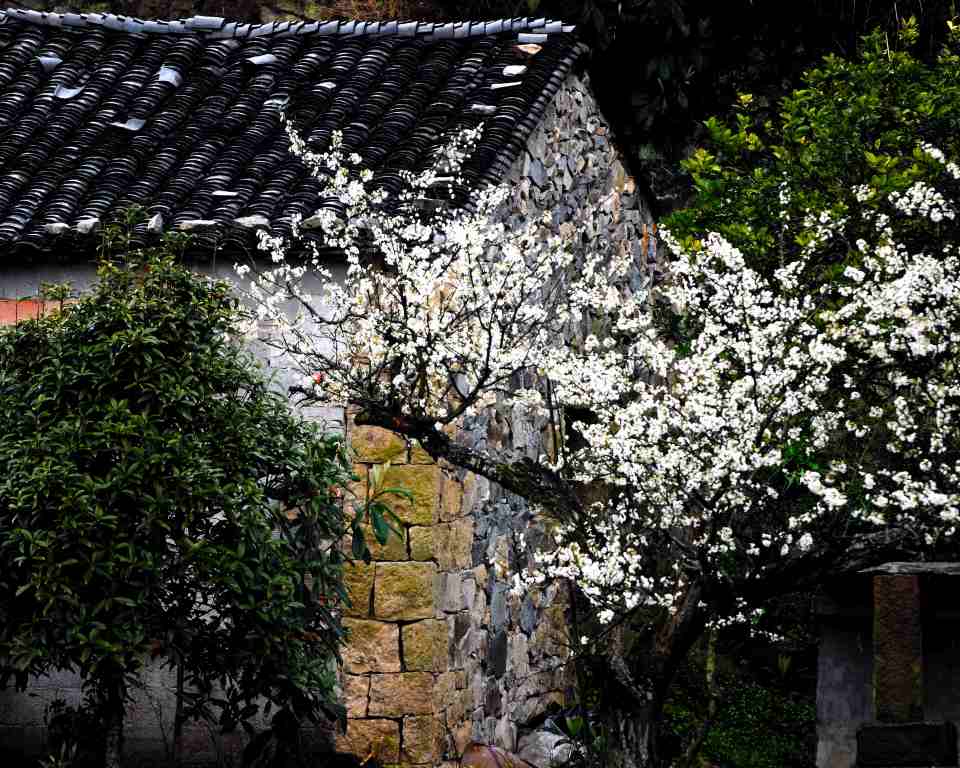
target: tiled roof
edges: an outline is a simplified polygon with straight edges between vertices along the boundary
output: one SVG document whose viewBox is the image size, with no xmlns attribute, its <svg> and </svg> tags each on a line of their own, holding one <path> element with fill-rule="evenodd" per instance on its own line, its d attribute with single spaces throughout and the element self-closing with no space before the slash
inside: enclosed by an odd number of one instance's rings
<svg viewBox="0 0 960 768">
<path fill-rule="evenodd" d="M 152 230 L 193 227 L 226 239 L 243 238 L 243 227 L 266 221 L 277 227 L 291 214 L 312 212 L 317 198 L 317 184 L 291 154 L 279 117 L 283 109 L 315 149 L 325 146 L 334 130 L 341 130 L 347 150 L 359 153 L 385 187 L 395 186 L 398 170 L 425 168 L 437 146 L 456 130 L 484 122 L 483 135 L 463 174 L 468 186 L 501 179 L 584 47 L 564 24 L 543 19 L 514 19 L 477 23 L 340 22 L 239 24 L 212 17 L 158 23 L 102 14 L 58 14 L 9 9 L 0 20 L 0 248 L 82 247 L 83 234 L 133 204 L 146 208 Z"/>
</svg>

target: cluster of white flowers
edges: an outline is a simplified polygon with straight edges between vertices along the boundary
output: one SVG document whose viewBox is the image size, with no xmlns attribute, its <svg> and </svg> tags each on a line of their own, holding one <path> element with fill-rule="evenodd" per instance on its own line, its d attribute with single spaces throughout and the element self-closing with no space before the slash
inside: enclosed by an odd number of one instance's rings
<svg viewBox="0 0 960 768">
<path fill-rule="evenodd" d="M 946 201 L 943 195 L 932 186 L 924 181 L 917 181 L 903 193 L 893 192 L 889 194 L 889 199 L 896 209 L 909 216 L 918 215 L 937 223 L 947 219 L 953 220 L 956 216 L 955 210 Z"/>
<path fill-rule="evenodd" d="M 460 134 L 426 173 L 404 175 L 404 191 L 391 197 L 382 192 L 370 172 L 359 169 L 359 157 L 345 158 L 340 135 L 335 135 L 326 153 L 311 153 L 294 130 L 289 130 L 292 148 L 323 183 L 320 212 L 306 220 L 292 220 L 290 238 L 260 233 L 260 246 L 277 266 L 256 274 L 248 285 L 261 316 L 273 320 L 287 349 L 293 353 L 316 397 L 339 403 L 356 402 L 358 394 L 375 382 L 378 399 L 441 426 L 490 404 L 498 395 L 530 408 L 543 406 L 535 376 L 530 389 L 509 387 L 517 372 L 545 370 L 571 328 L 582 323 L 596 305 L 617 316 L 616 328 L 633 329 L 644 297 L 625 299 L 614 287 L 625 282 L 633 265 L 627 256 L 610 258 L 604 252 L 578 258 L 558 237 L 547 237 L 540 222 L 507 233 L 499 215 L 508 190 L 494 187 L 473 194 L 469 205 L 452 206 L 449 191 L 481 130 L 477 128 Z M 337 248 L 347 259 L 346 278 L 334 277 L 320 249 Z M 289 300 L 298 301 L 301 311 L 291 316 Z M 247 264 L 237 268 L 246 277 Z"/>
<path fill-rule="evenodd" d="M 788 558 L 800 558 L 836 536 L 888 526 L 906 526 L 923 533 L 927 545 L 954 536 L 960 513 L 960 378 L 957 366 L 960 337 L 960 261 L 949 246 L 936 255 L 912 252 L 896 241 L 892 214 L 933 220 L 953 217 L 953 204 L 929 184 L 917 182 L 903 196 L 889 195 L 891 210 L 866 215 L 875 233 L 872 244 L 862 239 L 841 280 L 812 295 L 798 279 L 828 240 L 844 232 L 849 221 L 826 214 L 808 216 L 803 225 L 809 238 L 799 260 L 780 269 L 771 283 L 749 268 L 735 248 L 717 236 L 707 236 L 700 252 L 686 253 L 664 233 L 674 255 L 669 281 L 661 292 L 693 332 L 681 346 L 649 327 L 615 354 L 557 361 L 550 371 L 558 400 L 588 407 L 597 419 L 575 426 L 589 444 L 566 467 L 582 483 L 604 478 L 614 489 L 608 509 L 560 528 L 560 548 L 537 559 L 546 573 L 574 578 L 607 619 L 642 603 L 675 610 L 694 572 L 718 581 L 761 579 Z M 823 455 L 838 457 L 826 471 L 803 464 Z M 716 618 L 717 626 L 748 614 L 738 611 Z M 664 574 L 663 557 L 681 565 Z M 868 188 L 858 192 L 864 200 L 878 195 Z"/>
<path fill-rule="evenodd" d="M 921 143 L 921 150 L 926 154 L 944 166 L 946 171 L 953 180 L 960 180 L 960 165 L 952 161 L 948 161 L 942 150 L 928 143 Z"/>
<path fill-rule="evenodd" d="M 804 558 L 832 536 L 855 528 L 910 525 L 933 543 L 953 534 L 960 511 L 960 467 L 957 450 L 960 386 L 955 353 L 960 336 L 960 264 L 955 252 L 913 253 L 895 240 L 893 221 L 906 217 L 953 218 L 954 204 L 932 185 L 919 182 L 869 221 L 876 236 L 859 240 L 841 279 L 812 295 L 801 280 L 822 245 L 846 232 L 848 217 L 811 212 L 802 226 L 807 238 L 801 256 L 768 279 L 749 267 L 738 250 L 716 235 L 707 236 L 698 252 L 687 252 L 663 232 L 674 258 L 659 295 L 682 322 L 684 339 L 661 331 L 646 293 L 628 289 L 637 268 L 628 252 L 579 253 L 536 222 L 518 231 L 505 229 L 499 214 L 507 195 L 501 188 L 476 192 L 467 206 L 449 205 L 449 189 L 478 134 L 469 131 L 441 155 L 435 170 L 406 177 L 404 192 L 388 197 L 355 158 L 345 158 L 338 136 L 324 154 L 312 154 L 291 130 L 292 146 L 324 184 L 321 213 L 291 224 L 296 239 L 312 227 L 321 244 L 345 253 L 346 278 L 335 280 L 313 240 L 295 258 L 287 240 L 263 234 L 261 245 L 276 263 L 250 284 L 263 315 L 276 321 L 316 398 L 381 408 L 441 428 L 496 402 L 544 412 L 544 382 L 549 380 L 553 407 L 585 406 L 592 419 L 566 425 L 580 433 L 582 447 L 553 458 L 551 466 L 575 483 L 605 487 L 605 499 L 555 529 L 556 549 L 536 554 L 536 567 L 515 580 L 519 591 L 554 577 L 573 578 L 605 622 L 641 605 L 675 610 L 693 578 L 758 580 L 785 558 Z M 293 318 L 287 308 L 292 298 L 304 309 Z M 828 468 L 815 463 L 822 454 L 834 459 Z M 856 194 L 865 200 L 877 194 L 867 187 Z M 749 605 L 732 615 L 750 617 Z"/>
<path fill-rule="evenodd" d="M 804 217 L 801 230 L 806 240 L 803 250 L 803 255 L 809 256 L 830 241 L 837 233 L 842 231 L 848 222 L 847 216 L 835 216 L 831 211 L 821 211 L 817 213 L 807 210 Z"/>
</svg>

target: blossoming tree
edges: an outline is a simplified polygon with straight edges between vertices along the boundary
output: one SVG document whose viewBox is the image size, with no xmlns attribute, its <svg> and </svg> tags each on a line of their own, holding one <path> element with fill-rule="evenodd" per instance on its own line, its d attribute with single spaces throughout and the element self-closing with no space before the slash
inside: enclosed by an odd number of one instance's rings
<svg viewBox="0 0 960 768">
<path fill-rule="evenodd" d="M 789 221 L 803 247 L 770 273 L 756 269 L 724 238 L 710 234 L 684 247 L 666 234 L 672 257 L 664 283 L 636 291 L 638 264 L 615 252 L 582 253 L 547 235 L 539 225 L 508 231 L 498 215 L 507 197 L 501 189 L 481 190 L 467 207 L 449 205 L 449 187 L 476 134 L 465 134 L 442 155 L 433 171 L 407 177 L 404 193 L 388 197 L 336 140 L 326 153 L 314 154 L 290 131 L 294 149 L 325 184 L 323 204 L 314 218 L 293 222 L 291 239 L 264 235 L 261 243 L 275 264 L 250 280 L 261 314 L 281 324 L 281 343 L 305 373 L 300 395 L 311 401 L 347 403 L 359 409 L 358 422 L 390 428 L 418 441 L 434 457 L 475 472 L 528 499 L 554 521 L 555 548 L 532 554 L 531 567 L 515 577 L 518 591 L 561 576 L 576 584 L 610 639 L 603 651 L 625 707 L 614 723 L 623 765 L 656 764 L 655 724 L 676 667 L 706 627 L 749 620 L 779 595 L 815 586 L 833 574 L 903 557 L 952 552 L 960 505 L 960 453 L 958 443 L 960 304 L 956 221 L 958 167 L 936 147 L 916 142 L 917 171 L 908 185 L 893 191 L 861 185 L 852 193 L 863 205 L 842 215 L 826 208 Z M 517 408 L 558 423 L 557 449 L 534 458 L 471 448 L 450 429 L 486 407 Z M 320 244 L 345 253 L 346 277 L 335 279 L 321 258 Z M 640 633 L 642 653 L 624 656 L 622 629 L 628 625 Z M 916 248 L 916 227 L 933 230 L 936 248 Z M 831 279 L 823 279 L 824 253 L 838 252 L 831 259 Z"/>
</svg>

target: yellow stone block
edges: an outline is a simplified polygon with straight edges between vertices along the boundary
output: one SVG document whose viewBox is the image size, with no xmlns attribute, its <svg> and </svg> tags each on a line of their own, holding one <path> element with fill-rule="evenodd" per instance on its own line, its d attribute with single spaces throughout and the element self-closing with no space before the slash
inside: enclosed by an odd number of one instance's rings
<svg viewBox="0 0 960 768">
<path fill-rule="evenodd" d="M 348 640 L 342 651 L 346 672 L 355 675 L 370 672 L 399 672 L 401 668 L 399 644 L 399 627 L 395 624 L 391 624 L 378 621 L 345 618 L 342 623 L 349 632 Z"/>
<path fill-rule="evenodd" d="M 379 762 L 384 763 L 396 762 L 399 758 L 400 746 L 400 725 L 397 721 L 386 719 L 351 719 L 348 722 L 346 734 L 337 734 L 336 750 L 359 756 L 362 760 L 371 755 Z"/>
<path fill-rule="evenodd" d="M 375 571 L 374 566 L 361 563 L 346 563 L 344 567 L 344 583 L 351 606 L 345 606 L 343 615 L 351 617 L 368 617 L 370 613 L 370 602 L 374 584 Z"/>
<path fill-rule="evenodd" d="M 344 675 L 343 686 L 344 703 L 348 712 L 348 718 L 365 717 L 367 712 L 370 679 L 368 676 Z"/>
<path fill-rule="evenodd" d="M 451 523 L 436 526 L 433 534 L 434 542 L 434 553 L 439 567 L 445 571 L 449 570 L 468 569 L 473 565 L 472 555 L 474 524 L 472 518 L 462 518 Z"/>
<path fill-rule="evenodd" d="M 353 426 L 349 432 L 350 443 L 355 453 L 357 460 L 369 463 L 383 463 L 389 461 L 393 463 L 401 464 L 406 462 L 407 445 L 405 439 L 390 431 L 381 428 L 369 426 Z"/>
<path fill-rule="evenodd" d="M 418 442 L 413 441 L 410 446 L 410 464 L 433 464 L 434 460 L 427 451 L 420 446 Z"/>
<path fill-rule="evenodd" d="M 408 671 L 424 671 L 439 672 L 446 668 L 447 654 L 447 625 L 444 620 L 427 619 L 403 626 L 402 631 L 404 667 Z"/>
<path fill-rule="evenodd" d="M 407 620 L 433 617 L 434 612 L 433 597 L 433 582 L 437 567 L 432 563 L 408 562 L 410 563 L 376 563 L 376 586 L 374 592 L 374 616 L 379 619 Z"/>
<path fill-rule="evenodd" d="M 405 717 L 403 721 L 401 759 L 414 763 L 433 763 L 435 755 L 434 748 L 436 741 L 436 731 L 438 724 L 433 715 Z"/>
<path fill-rule="evenodd" d="M 426 561 L 434 559 L 435 537 L 436 526 L 414 526 L 409 529 L 410 555 L 411 559 L 417 561 Z"/>
<path fill-rule="evenodd" d="M 369 706 L 368 710 L 371 716 L 399 716 L 415 714 L 428 714 L 432 712 L 433 675 L 422 672 L 406 672 L 395 674 L 375 674 L 371 676 Z"/>
<path fill-rule="evenodd" d="M 367 479 L 368 467 L 364 464 L 354 463 L 352 467 L 353 472 L 358 478 L 357 480 L 348 482 L 347 487 L 348 494 L 346 498 L 348 502 L 355 502 L 362 503 L 366 500 Z M 348 511 L 352 512 L 352 506 L 348 505 L 349 509 Z"/>
<path fill-rule="evenodd" d="M 463 486 L 457 478 L 445 472 L 442 481 L 440 519 L 445 522 L 454 520 L 460 517 L 463 513 Z"/>
<path fill-rule="evenodd" d="M 435 465 L 402 465 L 390 467 L 383 475 L 383 488 L 401 488 L 411 493 L 413 497 L 413 502 L 400 496 L 384 496 L 384 502 L 405 522 L 412 525 L 430 525 L 437 522 L 440 491 L 441 475 L 440 468 Z"/>
<path fill-rule="evenodd" d="M 461 755 L 465 752 L 467 747 L 473 740 L 473 730 L 471 721 L 467 720 L 458 724 L 451 728 L 454 745 L 457 753 Z M 449 727 L 453 724 L 448 724 Z"/>
</svg>

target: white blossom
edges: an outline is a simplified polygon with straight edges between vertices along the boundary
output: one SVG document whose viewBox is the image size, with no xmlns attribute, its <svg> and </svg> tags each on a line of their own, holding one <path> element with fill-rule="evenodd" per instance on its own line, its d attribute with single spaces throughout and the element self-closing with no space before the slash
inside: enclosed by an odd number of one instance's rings
<svg viewBox="0 0 960 768">
<path fill-rule="evenodd" d="M 750 580 L 824 545 L 836 532 L 869 531 L 897 523 L 934 542 L 951 535 L 960 516 L 960 470 L 956 458 L 960 396 L 956 349 L 960 334 L 960 263 L 955 249 L 929 254 L 897 241 L 899 223 L 916 216 L 934 223 L 955 218 L 955 202 L 931 180 L 883 197 L 867 185 L 855 189 L 856 199 L 878 205 L 865 213 L 842 278 L 812 293 L 803 279 L 827 246 L 854 242 L 847 214 L 808 210 L 798 227 L 801 255 L 767 278 L 750 267 L 741 253 L 717 234 L 707 234 L 696 252 L 685 251 L 667 232 L 661 234 L 673 258 L 655 298 L 681 320 L 686 336 L 680 339 L 664 330 L 630 253 L 612 249 L 583 252 L 539 220 L 513 230 L 502 223 L 508 192 L 498 188 L 474 191 L 470 207 L 437 202 L 456 180 L 476 138 L 476 129 L 455 140 L 427 173 L 404 176 L 405 189 L 389 198 L 377 187 L 376 176 L 344 156 L 339 135 L 325 153 L 316 154 L 291 130 L 291 145 L 322 183 L 322 205 L 316 217 L 291 223 L 293 239 L 315 224 L 304 257 L 292 258 L 289 240 L 261 232 L 260 245 L 276 265 L 256 277 L 250 291 L 306 374 L 323 373 L 314 395 L 338 403 L 389 408 L 441 432 L 493 406 L 543 420 L 576 407 L 592 418 L 563 424 L 578 435 L 578 447 L 531 457 L 575 483 L 606 488 L 604 498 L 551 530 L 557 547 L 532 554 L 533 567 L 513 580 L 516 594 L 556 576 L 572 579 L 606 623 L 641 605 L 672 612 L 683 602 L 691 573 L 708 568 L 710 578 Z M 338 280 L 323 262 L 317 241 L 345 255 L 346 277 Z M 754 609 L 745 604 L 715 622 L 748 620 Z M 286 309 L 291 300 L 304 307 L 293 319 Z M 944 169 L 946 157 L 924 148 Z M 320 287 L 304 290 L 306 274 Z M 660 567 L 668 552 L 673 568 Z"/>
</svg>

